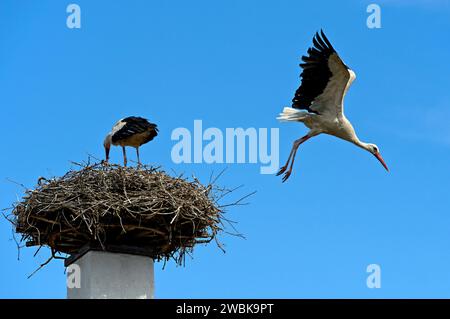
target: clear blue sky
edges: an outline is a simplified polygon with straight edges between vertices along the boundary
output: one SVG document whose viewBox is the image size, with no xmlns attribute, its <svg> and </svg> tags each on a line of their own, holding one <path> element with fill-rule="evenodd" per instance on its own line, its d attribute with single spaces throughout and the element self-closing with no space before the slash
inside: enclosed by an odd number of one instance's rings
<svg viewBox="0 0 450 319">
<path fill-rule="evenodd" d="M 0 101 L 2 137 L 2 154 L 0 158 L 0 208 L 7 208 L 23 190 L 7 178 L 32 187 L 39 176 L 61 176 L 71 167 L 70 161 L 83 161 L 90 154 L 103 157 L 102 140 L 114 122 L 127 114 L 148 117 L 160 126 L 160 136 L 141 150 L 142 159 L 188 175 L 195 174 L 205 181 L 211 172 L 229 167 L 221 183 L 228 186 L 245 185 L 240 194 L 257 190 L 249 205 L 232 209 L 228 216 L 236 221 L 246 240 L 223 236 L 226 255 L 213 245 L 197 247 L 186 268 L 156 264 L 156 296 L 160 298 L 177 297 L 317 297 L 321 298 L 450 297 L 450 124 L 449 57 L 450 1 L 380 1 L 382 12 L 382 28 L 374 30 L 366 27 L 368 1 L 187 1 L 75 1 L 81 8 L 82 28 L 74 31 L 66 27 L 66 6 L 71 2 L 50 0 L 30 1 L 3 0 L 0 5 Z M 299 81 L 299 58 L 310 45 L 314 31 L 324 29 L 345 62 L 354 69 L 358 76 L 346 99 L 346 114 L 353 123 L 361 139 L 378 145 L 392 173 L 387 174 L 373 156 L 350 144 L 328 136 L 319 136 L 300 147 L 293 176 L 285 185 L 278 176 L 259 174 L 259 164 L 209 165 L 204 164 L 176 165 L 171 160 L 171 131 L 177 127 L 192 128 L 194 119 L 202 119 L 204 127 L 280 127 L 280 162 L 285 161 L 293 141 L 307 131 L 300 125 L 278 123 L 275 118 L 283 106 L 289 105 Z M 0 221 L 0 298 L 65 298 L 65 276 L 62 261 L 55 261 L 30 279 L 26 276 L 48 257 L 49 250 L 43 250 L 33 259 L 34 249 L 22 249 L 19 262 L 10 224 Z M 382 289 L 367 289 L 366 284 L 366 266 L 373 263 L 380 264 L 382 272 Z M 120 149 L 112 149 L 113 161 L 120 161 Z"/>
</svg>

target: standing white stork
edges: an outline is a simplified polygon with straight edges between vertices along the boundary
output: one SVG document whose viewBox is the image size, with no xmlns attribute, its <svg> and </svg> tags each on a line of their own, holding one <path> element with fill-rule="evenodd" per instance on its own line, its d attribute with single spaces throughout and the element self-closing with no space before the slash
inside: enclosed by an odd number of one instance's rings
<svg viewBox="0 0 450 319">
<path fill-rule="evenodd" d="M 352 125 L 344 115 L 343 106 L 343 100 L 350 86 L 356 77 L 355 73 L 343 62 L 321 29 L 321 34 L 317 33 L 313 39 L 313 47 L 308 49 L 308 56 L 302 56 L 303 63 L 299 65 L 303 70 L 301 74 L 301 85 L 297 90 L 293 99 L 292 108 L 286 106 L 277 118 L 281 121 L 288 121 L 301 122 L 311 130 L 306 135 L 295 141 L 286 164 L 278 171 L 277 176 L 284 173 L 283 182 L 291 175 L 296 153 L 300 145 L 307 140 L 322 133 L 332 135 L 350 142 L 364 149 L 374 155 L 388 172 L 388 168 L 380 154 L 379 149 L 375 144 L 365 143 L 359 140 Z"/>
<path fill-rule="evenodd" d="M 111 144 L 116 146 L 121 145 L 123 152 L 124 166 L 127 166 L 127 159 L 125 146 L 130 146 L 136 148 L 137 157 L 139 166 L 141 164 L 139 156 L 139 147 L 144 144 L 152 140 L 158 133 L 158 129 L 156 124 L 151 123 L 145 118 L 132 116 L 120 120 L 114 125 L 110 133 L 105 137 L 104 144 L 106 158 L 105 162 L 108 163 Z"/>
</svg>

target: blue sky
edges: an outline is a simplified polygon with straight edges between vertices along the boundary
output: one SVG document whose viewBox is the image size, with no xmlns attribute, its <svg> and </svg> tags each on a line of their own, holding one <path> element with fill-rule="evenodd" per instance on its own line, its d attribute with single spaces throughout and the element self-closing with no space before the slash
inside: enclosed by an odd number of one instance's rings
<svg viewBox="0 0 450 319">
<path fill-rule="evenodd" d="M 219 1 L 75 1 L 81 8 L 81 30 L 67 29 L 66 22 L 68 1 L 4 1 L 0 4 L 0 107 L 3 135 L 0 162 L 0 207 L 8 208 L 24 190 L 7 179 L 32 187 L 39 176 L 60 176 L 72 167 L 69 161 L 84 161 L 89 153 L 100 158 L 103 154 L 102 141 L 114 122 L 127 115 L 145 116 L 158 124 L 161 135 L 141 150 L 141 160 L 206 180 L 211 173 L 229 167 L 220 184 L 227 186 L 243 185 L 240 195 L 256 190 L 248 206 L 234 208 L 227 214 L 245 236 L 245 240 L 224 235 L 225 255 L 214 245 L 197 247 L 185 267 L 155 265 L 156 298 L 232 297 L 319 298 L 345 298 L 450 297 L 450 125 L 449 57 L 450 1 L 380 1 L 382 12 L 382 29 L 368 29 L 366 25 L 368 1 Z M 280 128 L 280 162 L 285 161 L 293 141 L 307 131 L 301 125 L 278 123 L 275 118 L 281 109 L 289 104 L 299 83 L 299 58 L 310 45 L 313 34 L 322 27 L 346 63 L 358 74 L 346 100 L 346 113 L 363 141 L 377 143 L 392 172 L 388 174 L 371 155 L 350 144 L 328 136 L 318 136 L 300 147 L 292 177 L 285 185 L 275 175 L 261 175 L 257 164 L 174 164 L 171 159 L 171 131 L 178 127 L 192 128 L 194 119 L 202 119 L 204 127 Z M 21 249 L 19 262 L 10 224 L 3 219 L 0 223 L 0 298 L 65 298 L 65 276 L 62 261 L 53 262 L 30 279 L 26 278 L 49 254 L 44 249 L 33 259 L 34 249 Z M 381 289 L 367 289 L 366 266 L 373 263 L 381 265 Z M 112 149 L 112 161 L 120 161 L 120 149 Z"/>
</svg>

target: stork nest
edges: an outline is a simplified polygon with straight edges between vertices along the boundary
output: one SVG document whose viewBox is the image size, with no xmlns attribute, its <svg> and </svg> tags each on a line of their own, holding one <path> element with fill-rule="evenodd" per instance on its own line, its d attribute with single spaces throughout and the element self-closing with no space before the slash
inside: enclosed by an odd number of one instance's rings
<svg viewBox="0 0 450 319">
<path fill-rule="evenodd" d="M 71 170 L 62 177 L 50 179 L 40 178 L 35 189 L 26 190 L 24 197 L 13 206 L 11 221 L 27 246 L 49 246 L 53 253 L 76 254 L 86 245 L 97 246 L 106 251 L 111 247 L 136 247 L 156 260 L 174 258 L 178 264 L 182 264 L 186 252 L 190 252 L 197 243 L 207 243 L 215 239 L 219 246 L 216 236 L 224 227 L 223 207 L 228 205 L 220 206 L 217 201 L 231 191 L 215 187 L 213 182 L 205 186 L 195 178 L 191 181 L 181 176 L 172 177 L 158 168 L 144 166 L 139 168 L 97 164 L 91 165 L 81 165 L 81 170 Z M 230 205 L 239 204 L 240 200 Z"/>
</svg>

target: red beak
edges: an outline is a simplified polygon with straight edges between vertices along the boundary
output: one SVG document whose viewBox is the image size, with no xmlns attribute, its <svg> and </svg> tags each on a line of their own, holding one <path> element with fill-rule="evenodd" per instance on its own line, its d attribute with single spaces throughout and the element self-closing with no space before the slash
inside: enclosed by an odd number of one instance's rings
<svg viewBox="0 0 450 319">
<path fill-rule="evenodd" d="M 383 159 L 380 153 L 377 153 L 373 155 L 378 159 L 385 169 L 389 172 L 389 169 Z"/>
</svg>

